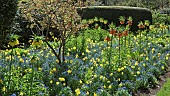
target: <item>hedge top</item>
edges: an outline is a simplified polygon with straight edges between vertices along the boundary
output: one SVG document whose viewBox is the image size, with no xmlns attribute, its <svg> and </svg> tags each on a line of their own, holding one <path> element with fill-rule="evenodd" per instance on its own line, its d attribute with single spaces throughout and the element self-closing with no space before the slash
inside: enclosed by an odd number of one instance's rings
<svg viewBox="0 0 170 96">
<path fill-rule="evenodd" d="M 131 9 L 136 10 L 143 10 L 151 12 L 149 9 L 140 7 L 136 7 L 124 6 L 89 6 L 85 7 L 77 8 L 79 9 L 117 9 L 122 10 L 120 9 L 124 10 L 126 9 L 129 10 Z"/>
<path fill-rule="evenodd" d="M 138 29 L 138 27 L 137 26 L 140 21 L 149 20 L 151 24 L 152 22 L 152 14 L 150 10 L 146 8 L 137 7 L 121 6 L 90 6 L 86 7 L 83 7 L 77 8 L 78 13 L 81 17 L 83 19 L 91 19 L 95 17 L 103 18 L 109 21 L 109 23 L 113 22 L 117 24 L 115 25 L 119 25 L 119 19 L 117 19 L 121 16 L 123 16 L 127 18 L 130 16 L 131 16 L 133 20 L 133 24 L 131 28 L 132 31 L 137 31 Z"/>
</svg>

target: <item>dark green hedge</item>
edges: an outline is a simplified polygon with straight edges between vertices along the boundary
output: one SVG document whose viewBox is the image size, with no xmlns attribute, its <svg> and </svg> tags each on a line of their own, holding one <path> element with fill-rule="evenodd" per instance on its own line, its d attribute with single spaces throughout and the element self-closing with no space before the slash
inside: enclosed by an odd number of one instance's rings
<svg viewBox="0 0 170 96">
<path fill-rule="evenodd" d="M 118 26 L 119 22 L 119 19 L 117 19 L 121 16 L 125 16 L 127 18 L 130 16 L 132 16 L 133 20 L 133 25 L 131 29 L 133 31 L 139 30 L 137 26 L 140 21 L 149 20 L 152 24 L 152 14 L 150 10 L 145 8 L 135 7 L 119 6 L 91 6 L 89 7 L 77 8 L 78 13 L 81 17 L 83 19 L 90 19 L 96 17 L 101 17 L 109 21 L 109 22 L 113 22 L 117 24 Z"/>
<path fill-rule="evenodd" d="M 18 0 L 0 0 L 0 39 L 1 37 L 0 43 L 0 47 L 1 49 L 4 45 L 2 44 L 5 44 L 6 40 L 5 39 L 11 28 L 11 25 L 17 11 L 17 8 Z"/>
</svg>

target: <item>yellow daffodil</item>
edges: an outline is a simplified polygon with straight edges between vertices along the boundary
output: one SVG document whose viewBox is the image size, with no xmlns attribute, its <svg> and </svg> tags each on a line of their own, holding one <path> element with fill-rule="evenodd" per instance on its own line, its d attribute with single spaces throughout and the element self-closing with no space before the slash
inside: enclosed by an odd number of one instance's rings
<svg viewBox="0 0 170 96">
<path fill-rule="evenodd" d="M 79 82 L 81 85 L 83 83 L 81 79 Z"/>
<path fill-rule="evenodd" d="M 77 53 L 76 56 L 77 59 L 79 57 Z"/>
<path fill-rule="evenodd" d="M 169 58 L 170 57 L 166 56 L 165 60 L 168 60 Z"/>
<path fill-rule="evenodd" d="M 163 66 L 160 68 L 163 70 L 166 68 Z"/>
<path fill-rule="evenodd" d="M 76 94 L 76 95 L 80 95 L 81 93 L 80 89 L 78 88 L 75 90 Z"/>
<path fill-rule="evenodd" d="M 112 87 L 112 85 L 110 85 L 109 84 L 108 89 L 111 89 Z"/>
<path fill-rule="evenodd" d="M 121 70 L 121 68 L 118 68 L 117 71 L 120 72 Z"/>
<path fill-rule="evenodd" d="M 60 83 L 61 82 L 56 82 L 56 85 L 59 85 Z"/>
<path fill-rule="evenodd" d="M 113 73 L 110 73 L 110 76 L 113 76 Z"/>
<path fill-rule="evenodd" d="M 86 52 L 89 53 L 91 51 L 88 49 L 86 49 Z"/>
<path fill-rule="evenodd" d="M 57 58 L 56 62 L 59 63 L 59 60 Z"/>
<path fill-rule="evenodd" d="M 65 81 L 65 78 L 61 77 L 59 77 L 59 81 L 62 81 L 60 82 Z"/>
<path fill-rule="evenodd" d="M 70 70 L 66 71 L 70 74 L 72 71 Z"/>
<path fill-rule="evenodd" d="M 19 60 L 22 64 L 24 61 L 21 57 Z"/>
<path fill-rule="evenodd" d="M 55 71 L 58 69 L 54 68 L 52 70 L 53 72 L 57 72 Z"/>
<path fill-rule="evenodd" d="M 137 72 L 138 76 L 140 73 L 138 70 Z"/>
<path fill-rule="evenodd" d="M 93 96 L 97 96 L 96 92 L 95 94 L 94 92 Z"/>
<path fill-rule="evenodd" d="M 25 94 L 22 92 L 20 92 L 19 96 L 23 96 Z"/>
<path fill-rule="evenodd" d="M 86 95 L 89 95 L 89 92 L 87 90 Z"/>
<path fill-rule="evenodd" d="M 66 83 L 63 83 L 63 86 L 66 86 Z"/>
<path fill-rule="evenodd" d="M 2 89 L 2 92 L 5 92 L 6 90 L 5 85 Z"/>
<path fill-rule="evenodd" d="M 120 82 L 119 87 L 122 87 L 124 85 L 121 83 Z"/>
<path fill-rule="evenodd" d="M 138 62 L 136 60 L 135 65 L 136 66 L 138 66 Z"/>
<path fill-rule="evenodd" d="M 136 68 L 134 67 L 136 66 L 131 66 L 132 69 Z"/>
<path fill-rule="evenodd" d="M 50 80 L 50 84 L 54 83 L 53 82 L 53 80 Z"/>
<path fill-rule="evenodd" d="M 73 62 L 73 60 L 70 60 L 71 65 Z"/>
<path fill-rule="evenodd" d="M 94 78 L 98 77 L 96 76 L 98 75 L 94 74 Z"/>
<path fill-rule="evenodd" d="M 39 67 L 38 70 L 41 71 L 42 71 L 42 68 Z"/>
<path fill-rule="evenodd" d="M 73 50 L 76 50 L 76 47 L 74 45 Z"/>
</svg>

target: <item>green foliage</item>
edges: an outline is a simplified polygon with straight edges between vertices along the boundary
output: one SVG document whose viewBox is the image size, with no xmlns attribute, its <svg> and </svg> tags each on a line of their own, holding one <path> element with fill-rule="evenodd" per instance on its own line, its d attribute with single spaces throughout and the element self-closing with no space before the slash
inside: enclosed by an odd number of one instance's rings
<svg viewBox="0 0 170 96">
<path fill-rule="evenodd" d="M 156 8 L 156 10 L 160 9 L 165 8 L 167 7 L 168 9 L 170 2 L 170 0 L 134 0 L 136 1 L 132 0 L 101 0 L 99 1 L 104 1 L 104 4 L 107 5 L 113 5 L 126 6 L 139 7 L 143 7 L 155 10 Z"/>
<path fill-rule="evenodd" d="M 170 8 L 165 8 L 159 11 L 161 12 L 159 13 L 166 14 L 170 15 Z"/>
<path fill-rule="evenodd" d="M 125 90 L 121 89 L 123 90 L 118 90 L 115 96 L 132 96 L 127 92 L 129 91 Z"/>
<path fill-rule="evenodd" d="M 163 23 L 170 24 L 170 16 L 167 14 L 161 14 L 158 12 L 154 12 L 152 15 L 153 24 L 159 24 Z"/>
<path fill-rule="evenodd" d="M 4 48 L 4 47 L 7 42 L 4 40 L 6 40 L 6 36 L 11 32 L 11 27 L 12 27 L 11 25 L 15 16 L 16 12 L 17 12 L 17 8 L 18 0 L 1 0 L 0 3 L 1 4 L 0 9 L 0 14 L 1 12 L 0 17 L 0 39 L 1 37 L 0 44 L 0 48 Z"/>
<path fill-rule="evenodd" d="M 116 20 L 118 20 L 118 24 L 111 23 L 111 19 L 115 19 L 117 17 L 110 17 L 108 21 L 103 18 L 92 17 L 80 22 L 77 16 L 75 7 L 73 6 L 74 2 L 59 0 L 46 0 L 42 1 L 36 0 L 30 0 L 30 2 L 26 1 L 27 2 L 21 2 L 21 12 L 24 18 L 29 22 L 28 27 L 35 34 L 33 40 L 29 40 L 31 45 L 28 49 L 14 48 L 7 50 L 0 50 L 0 95 L 35 96 L 53 96 L 58 95 L 65 96 L 63 95 L 72 96 L 94 96 L 98 95 L 105 96 L 110 96 L 114 95 L 119 96 L 130 96 L 140 88 L 145 89 L 156 85 L 158 82 L 157 78 L 166 71 L 169 62 L 170 46 L 169 30 L 166 24 L 162 23 L 159 25 L 153 25 L 151 29 L 147 20 L 141 21 L 141 23 L 136 22 L 136 25 L 139 24 L 141 28 L 136 32 L 140 34 L 133 35 L 129 28 L 129 27 L 136 18 L 141 19 L 141 17 L 137 15 L 131 17 L 127 16 L 123 16 Z M 58 30 L 60 38 L 56 37 L 47 29 L 51 27 Z M 10 45 L 18 45 L 19 41 L 17 36 L 13 35 Z M 47 39 L 48 31 L 54 40 L 54 42 L 49 42 Z M 135 10 L 137 11 L 148 12 L 149 16 L 151 15 L 149 10 L 143 9 Z M 46 38 L 40 36 L 47 27 Z M 126 7 L 128 12 L 133 9 Z M 108 8 L 112 9 L 112 7 L 102 7 L 103 9 Z M 117 7 L 119 11 L 123 7 Z M 107 30 L 106 24 L 108 24 L 109 30 Z M 12 42 L 13 39 L 18 42 Z M 120 23 L 119 21 L 126 21 Z"/>
<path fill-rule="evenodd" d="M 157 94 L 157 96 L 170 96 L 170 78 L 167 78 L 166 82 Z"/>
<path fill-rule="evenodd" d="M 17 11 L 17 8 L 18 0 L 1 0 L 0 3 L 1 4 L 0 9 L 0 14 L 1 12 L 0 17 L 0 31 L 2 32 L 6 30 L 10 30 L 6 28 L 9 28 L 11 25 L 11 23 L 13 19 L 14 18 Z"/>
</svg>

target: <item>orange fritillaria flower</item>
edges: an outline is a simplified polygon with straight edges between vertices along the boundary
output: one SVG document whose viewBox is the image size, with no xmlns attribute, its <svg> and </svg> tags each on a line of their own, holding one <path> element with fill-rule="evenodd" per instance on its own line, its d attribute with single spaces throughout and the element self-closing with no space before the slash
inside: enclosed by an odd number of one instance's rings
<svg viewBox="0 0 170 96">
<path fill-rule="evenodd" d="M 124 35 L 122 33 L 117 33 L 118 38 L 120 38 Z"/>
<path fill-rule="evenodd" d="M 130 20 L 127 22 L 130 27 L 132 24 L 132 20 Z"/>
<path fill-rule="evenodd" d="M 141 29 L 146 28 L 144 27 L 146 26 L 142 25 L 137 26 L 140 28 L 138 29 Z"/>
<path fill-rule="evenodd" d="M 138 28 L 141 29 L 145 28 L 145 26 L 142 21 L 140 23 L 139 21 Z"/>
<path fill-rule="evenodd" d="M 109 33 L 112 35 L 115 35 L 116 34 L 116 30 L 115 29 L 111 29 Z"/>
<path fill-rule="evenodd" d="M 128 30 L 126 30 L 123 32 L 123 36 L 127 36 L 128 34 Z"/>
<path fill-rule="evenodd" d="M 107 36 L 107 38 L 106 36 L 104 40 L 108 42 L 111 40 L 110 37 Z"/>
<path fill-rule="evenodd" d="M 123 25 L 124 23 L 124 21 L 120 21 L 120 24 Z"/>
</svg>

